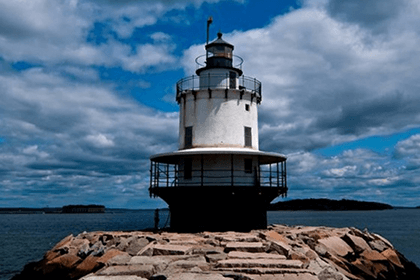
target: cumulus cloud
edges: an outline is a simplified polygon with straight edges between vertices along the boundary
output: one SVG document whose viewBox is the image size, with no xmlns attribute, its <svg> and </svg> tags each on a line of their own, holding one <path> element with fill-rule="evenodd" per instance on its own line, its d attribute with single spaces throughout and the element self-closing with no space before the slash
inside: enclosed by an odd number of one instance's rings
<svg viewBox="0 0 420 280">
<path fill-rule="evenodd" d="M 420 115 L 417 109 L 420 99 L 417 93 L 417 82 L 420 62 L 418 45 L 420 41 L 420 37 L 412 27 L 412 17 L 405 17 L 413 14 L 410 2 L 406 1 L 404 5 L 394 1 L 387 2 L 387 6 L 398 7 L 395 12 L 386 13 L 387 9 L 380 9 L 377 21 L 387 19 L 391 24 L 384 25 L 389 36 L 372 33 L 370 28 L 355 17 L 358 9 L 374 12 L 375 1 L 357 1 L 357 5 L 352 1 L 324 1 L 315 5 L 311 0 L 307 6 L 276 18 L 267 27 L 245 31 L 238 31 L 223 35 L 226 40 L 235 45 L 236 54 L 244 59 L 244 74 L 261 80 L 263 84 L 263 102 L 259 109 L 260 121 L 260 145 L 263 149 L 291 152 L 301 149 L 308 151 L 334 144 L 350 141 L 374 135 L 385 135 L 420 125 Z M 185 71 L 189 73 L 193 71 L 190 65 L 194 58 L 204 52 L 202 46 L 192 46 L 184 55 Z M 345 20 L 340 16 L 343 12 L 352 20 Z M 347 10 L 347 5 L 354 8 Z"/>
<path fill-rule="evenodd" d="M 205 0 L 189 1 L 98 1 L 93 0 L 81 1 L 60 0 L 51 2 L 46 0 L 35 0 L 33 1 L 0 1 L 0 57 L 8 61 L 27 61 L 47 65 L 65 64 L 88 66 L 119 66 L 129 71 L 143 72 L 155 66 L 161 67 L 174 66 L 177 60 L 173 54 L 174 46 L 168 35 L 162 32 L 155 32 L 151 37 L 157 45 L 145 44 L 138 44 L 134 50 L 125 40 L 131 38 L 135 29 L 154 24 L 167 12 L 173 10 L 183 10 L 187 6 L 192 4 L 198 6 L 204 2 L 218 2 Z M 90 36 L 99 37 L 103 40 L 101 44 L 86 40 Z M 95 29 L 98 24 L 106 26 L 105 31 L 101 32 Z"/>
<path fill-rule="evenodd" d="M 69 200 L 77 201 L 77 197 L 96 197 L 98 201 L 109 199 L 110 204 L 114 203 L 112 197 L 118 195 L 119 190 L 114 187 L 113 177 L 125 178 L 125 185 L 128 190 L 131 184 L 137 186 L 135 190 L 140 190 L 139 196 L 147 196 L 147 187 L 149 180 L 148 167 L 149 163 L 148 158 L 151 154 L 176 149 L 176 134 L 167 135 L 167 131 L 177 130 L 178 117 L 177 113 L 162 113 L 146 107 L 133 99 L 119 96 L 110 88 L 90 80 L 76 84 L 69 82 L 67 78 L 40 68 L 32 68 L 13 75 L 0 75 L 0 90 L 2 98 L 0 105 L 0 134 L 4 140 L 0 146 L 0 185 L 9 191 L 3 194 L 13 201 L 12 196 L 34 196 L 40 192 L 48 192 L 50 203 L 56 199 L 56 203 L 65 200 L 62 193 L 69 193 Z M 135 189 L 131 189 L 124 197 L 128 200 Z M 35 205 L 43 205 L 41 199 Z M 103 195 L 104 190 L 109 195 Z"/>
</svg>

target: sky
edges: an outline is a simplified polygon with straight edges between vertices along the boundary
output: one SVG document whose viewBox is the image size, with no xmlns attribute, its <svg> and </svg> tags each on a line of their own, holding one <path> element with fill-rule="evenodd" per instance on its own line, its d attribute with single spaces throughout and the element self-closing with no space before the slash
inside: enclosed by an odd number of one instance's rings
<svg viewBox="0 0 420 280">
<path fill-rule="evenodd" d="M 59 207 L 69 204 L 102 204 L 109 208 L 161 208 L 167 206 L 162 200 L 148 197 L 150 158 L 154 154 L 178 150 L 178 106 L 175 100 L 175 85 L 178 80 L 195 73 L 195 57 L 204 54 L 207 17 L 214 17 L 209 33 L 212 41 L 221 30 L 224 39 L 235 46 L 235 54 L 243 58 L 243 74 L 262 81 L 263 99 L 259 109 L 259 128 L 260 150 L 285 154 L 288 158 L 288 199 L 309 198 L 350 199 L 382 202 L 398 206 L 419 206 L 420 200 L 420 2 L 416 0 L 305 0 L 299 1 L 237 0 L 0 0 L 0 207 Z"/>
</svg>

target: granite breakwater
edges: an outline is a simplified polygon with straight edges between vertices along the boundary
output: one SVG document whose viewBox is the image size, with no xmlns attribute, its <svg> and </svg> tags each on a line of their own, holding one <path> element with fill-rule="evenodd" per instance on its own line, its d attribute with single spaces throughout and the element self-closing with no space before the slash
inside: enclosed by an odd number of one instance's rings
<svg viewBox="0 0 420 280">
<path fill-rule="evenodd" d="M 26 265 L 23 271 L 12 278 L 13 280 L 28 279 L 134 280 L 196 279 L 201 280 L 213 279 L 240 280 L 326 280 L 419 279 L 420 269 L 396 250 L 391 243 L 379 235 L 354 228 L 341 228 L 273 225 L 264 230 L 254 230 L 250 232 L 214 232 L 186 233 L 137 231 L 129 232 L 85 232 L 75 236 L 69 235 L 47 252 L 42 260 Z"/>
</svg>

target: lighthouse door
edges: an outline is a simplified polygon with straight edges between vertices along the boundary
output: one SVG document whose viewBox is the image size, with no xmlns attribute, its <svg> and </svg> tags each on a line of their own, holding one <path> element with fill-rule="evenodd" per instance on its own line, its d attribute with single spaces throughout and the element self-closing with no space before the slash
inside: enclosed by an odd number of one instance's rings
<svg viewBox="0 0 420 280">
<path fill-rule="evenodd" d="M 229 74 L 229 88 L 234 89 L 236 89 L 236 72 L 230 71 Z"/>
</svg>

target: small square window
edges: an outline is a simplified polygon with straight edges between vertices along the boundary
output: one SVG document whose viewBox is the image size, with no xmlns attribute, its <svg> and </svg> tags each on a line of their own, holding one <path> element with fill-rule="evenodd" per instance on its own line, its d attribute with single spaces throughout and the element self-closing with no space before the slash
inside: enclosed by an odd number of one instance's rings
<svg viewBox="0 0 420 280">
<path fill-rule="evenodd" d="M 250 111 L 250 108 L 249 104 L 245 104 L 245 109 L 246 111 Z"/>
</svg>

